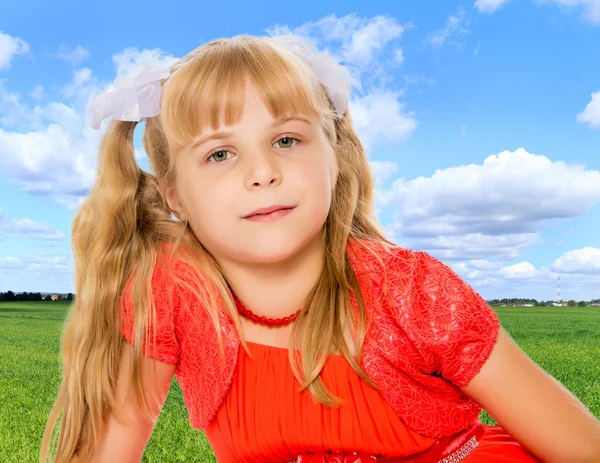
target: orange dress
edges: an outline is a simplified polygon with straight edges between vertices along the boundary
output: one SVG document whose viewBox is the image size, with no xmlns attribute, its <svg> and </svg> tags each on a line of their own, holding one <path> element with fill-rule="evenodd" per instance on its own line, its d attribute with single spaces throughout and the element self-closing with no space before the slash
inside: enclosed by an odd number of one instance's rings
<svg viewBox="0 0 600 463">
<path fill-rule="evenodd" d="M 404 424 L 378 393 L 359 377 L 342 355 L 329 355 L 320 377 L 328 389 L 344 402 L 339 408 L 327 408 L 316 402 L 308 392 L 297 392 L 300 385 L 291 371 L 287 349 L 247 342 L 252 358 L 241 348 L 231 387 L 215 418 L 204 430 L 219 463 L 242 462 L 279 463 L 295 461 L 298 455 L 328 450 L 355 451 L 393 456 L 407 456 L 426 450 L 435 443 L 437 439 L 421 435 Z M 486 431 L 479 444 L 462 462 L 473 463 L 538 462 L 498 426 L 486 426 Z"/>
</svg>

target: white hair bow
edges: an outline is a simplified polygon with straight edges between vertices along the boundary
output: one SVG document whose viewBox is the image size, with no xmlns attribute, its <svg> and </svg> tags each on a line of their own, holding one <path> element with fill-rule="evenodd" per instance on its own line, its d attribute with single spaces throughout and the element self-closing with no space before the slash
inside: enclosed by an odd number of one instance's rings
<svg viewBox="0 0 600 463">
<path fill-rule="evenodd" d="M 127 121 L 139 121 L 144 118 L 156 116 L 160 111 L 161 81 L 170 75 L 170 68 L 156 64 L 146 66 L 139 66 L 133 69 L 129 74 L 117 79 L 110 89 L 96 97 L 88 106 L 92 113 L 91 127 L 96 130 L 100 129 L 101 122 L 109 116 L 116 120 Z"/>
</svg>

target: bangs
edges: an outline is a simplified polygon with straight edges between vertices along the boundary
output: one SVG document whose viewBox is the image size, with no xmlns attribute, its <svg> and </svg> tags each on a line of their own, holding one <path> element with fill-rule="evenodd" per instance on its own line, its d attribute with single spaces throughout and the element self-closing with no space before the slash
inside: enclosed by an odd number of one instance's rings
<svg viewBox="0 0 600 463">
<path fill-rule="evenodd" d="M 229 126 L 238 123 L 243 113 L 246 83 L 250 82 L 260 93 L 265 104 L 274 118 L 289 115 L 314 113 L 322 118 L 331 113 L 329 101 L 323 89 L 306 64 L 289 51 L 277 46 L 265 39 L 249 37 L 238 37 L 234 39 L 217 40 L 201 47 L 188 55 L 168 79 L 164 87 L 160 120 L 164 135 L 171 146 L 184 146 L 208 128 L 215 130 L 221 126 Z"/>
</svg>

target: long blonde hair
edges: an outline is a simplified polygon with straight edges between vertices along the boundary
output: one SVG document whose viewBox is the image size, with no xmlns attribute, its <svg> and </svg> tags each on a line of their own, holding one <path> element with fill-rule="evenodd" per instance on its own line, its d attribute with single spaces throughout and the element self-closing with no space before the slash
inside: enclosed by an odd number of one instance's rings
<svg viewBox="0 0 600 463">
<path fill-rule="evenodd" d="M 100 144 L 98 171 L 94 186 L 75 218 L 72 230 L 76 296 L 65 324 L 61 347 L 63 375 L 59 393 L 45 429 L 39 461 L 67 462 L 76 455 L 84 461 L 93 453 L 112 413 L 116 412 L 115 388 L 123 339 L 121 333 L 120 297 L 131 282 L 135 319 L 134 360 L 131 379 L 137 399 L 147 414 L 152 414 L 141 386 L 142 340 L 156 319 L 150 284 L 157 253 L 168 251 L 174 259 L 184 261 L 196 271 L 193 282 L 177 282 L 193 291 L 211 316 L 219 337 L 220 333 L 216 310 L 219 297 L 240 331 L 239 317 L 224 277 L 212 257 L 193 234 L 189 226 L 174 217 L 165 200 L 164 189 L 175 181 L 173 149 L 189 143 L 203 127 L 234 124 L 241 117 L 244 87 L 248 78 L 256 86 L 274 117 L 288 113 L 314 112 L 320 115 L 326 133 L 335 149 L 339 172 L 330 210 L 324 229 L 326 254 L 321 274 L 292 330 L 290 346 L 301 346 L 301 360 L 296 359 L 290 347 L 290 364 L 301 385 L 325 406 L 338 406 L 340 401 L 322 383 L 319 376 L 328 354 L 335 350 L 343 355 L 364 380 L 376 387 L 359 365 L 368 320 L 364 301 L 347 250 L 349 239 L 368 240 L 389 244 L 375 218 L 373 181 L 365 152 L 355 133 L 348 110 L 341 119 L 335 117 L 332 102 L 308 65 L 268 38 L 240 36 L 234 38 L 216 40 L 197 48 L 172 67 L 170 77 L 164 81 L 160 115 L 146 120 L 143 141 L 154 175 L 141 170 L 135 160 L 133 137 L 136 122 L 112 121 Z M 342 320 L 350 321 L 355 352 L 349 349 Z M 352 297 L 357 298 L 357 316 L 352 308 Z M 59 421 L 56 443 L 52 438 Z"/>
</svg>

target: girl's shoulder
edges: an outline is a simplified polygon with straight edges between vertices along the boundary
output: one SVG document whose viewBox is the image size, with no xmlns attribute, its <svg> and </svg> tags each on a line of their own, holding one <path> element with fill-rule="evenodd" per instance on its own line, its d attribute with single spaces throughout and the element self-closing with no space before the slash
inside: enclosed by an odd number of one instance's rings
<svg viewBox="0 0 600 463">
<path fill-rule="evenodd" d="M 155 308 L 158 315 L 177 320 L 182 307 L 188 308 L 199 305 L 198 302 L 206 292 L 204 288 L 206 279 L 200 271 L 193 264 L 185 250 L 171 248 L 163 245 L 158 247 L 154 252 L 151 267 L 145 278 L 138 274 L 141 267 L 135 268 L 127 281 L 120 299 L 121 310 L 127 318 L 132 318 L 134 310 L 134 297 L 136 283 L 139 291 L 142 287 L 144 291 L 149 291 L 148 295 Z"/>
<path fill-rule="evenodd" d="M 171 246 L 164 245 L 155 250 L 155 263 L 152 275 L 152 287 L 174 290 L 179 290 L 181 297 L 186 297 L 182 291 L 185 287 L 189 289 L 204 284 L 206 279 L 201 270 L 194 263 L 192 254 L 184 248 L 175 248 Z"/>
<path fill-rule="evenodd" d="M 349 247 L 351 259 L 354 266 L 359 272 L 366 272 L 370 280 L 395 281 L 402 280 L 405 284 L 409 279 L 414 289 L 426 287 L 425 289 L 434 292 L 436 287 L 444 285 L 453 285 L 469 292 L 473 291 L 450 266 L 426 251 L 416 250 L 374 240 L 357 239 L 352 241 Z"/>
<path fill-rule="evenodd" d="M 370 281 L 392 281 L 409 278 L 421 278 L 431 269 L 440 265 L 447 267 L 441 261 L 424 251 L 419 251 L 380 241 L 361 239 L 350 240 L 349 251 L 350 259 L 356 272 L 365 275 Z"/>
</svg>

